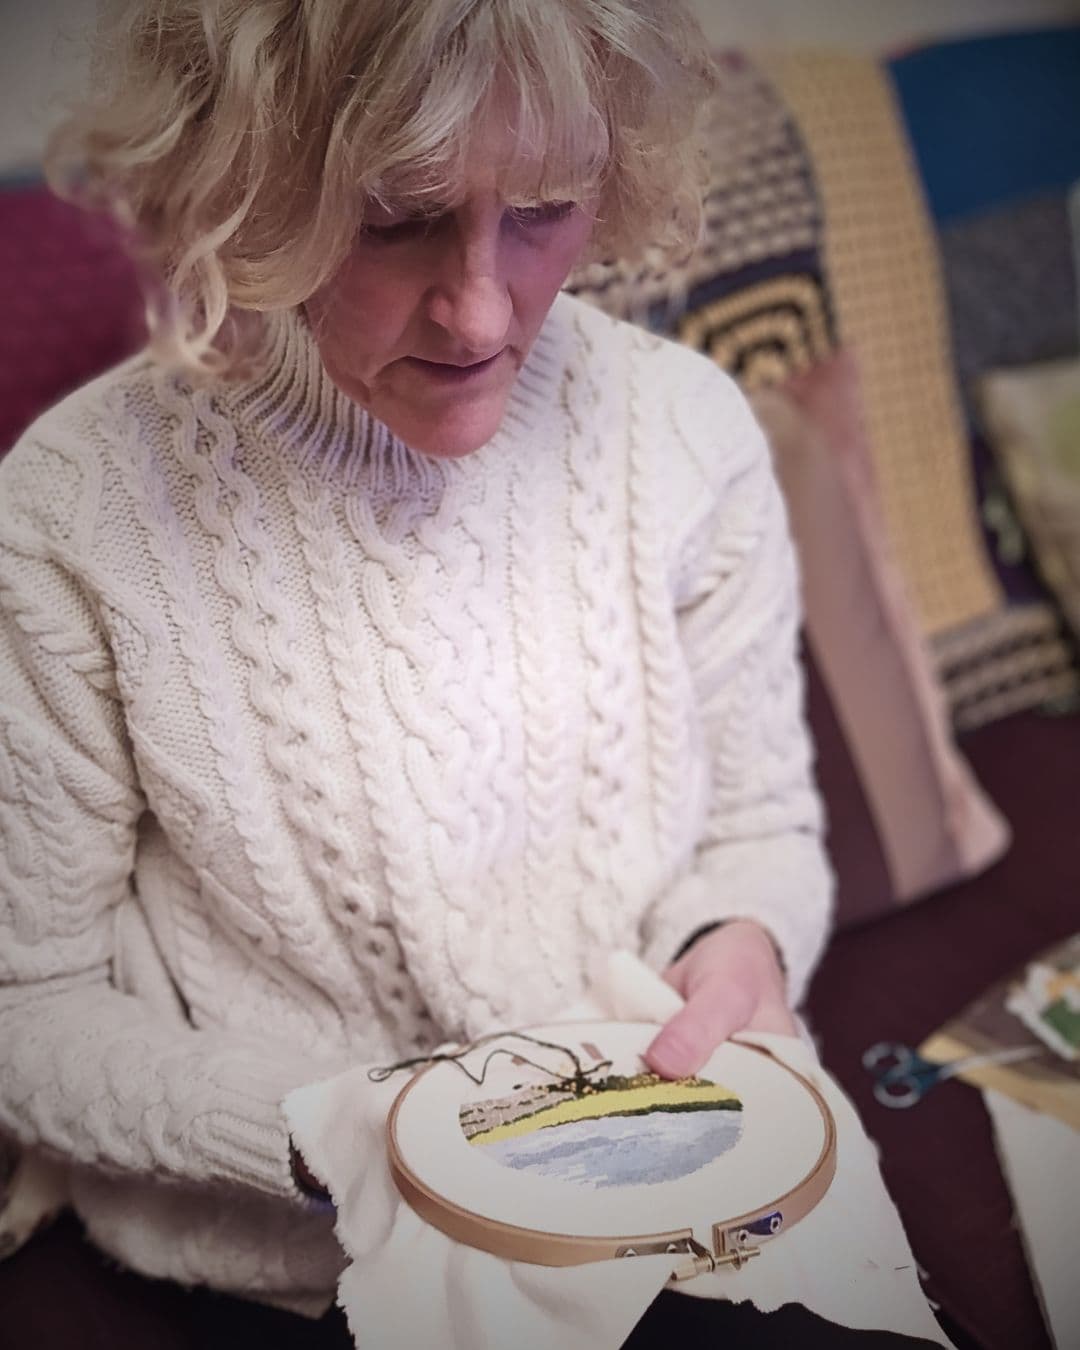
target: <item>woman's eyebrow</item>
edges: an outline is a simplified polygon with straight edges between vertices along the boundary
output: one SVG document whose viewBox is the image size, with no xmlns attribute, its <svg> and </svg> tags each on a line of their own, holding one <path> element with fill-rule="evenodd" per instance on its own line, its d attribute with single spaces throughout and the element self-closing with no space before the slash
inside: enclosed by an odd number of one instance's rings
<svg viewBox="0 0 1080 1350">
<path fill-rule="evenodd" d="M 393 216 L 397 215 L 411 219 L 420 219 L 435 218 L 443 215 L 454 208 L 442 202 L 403 199 L 397 200 L 392 199 L 371 201 L 364 210 L 362 216 L 366 221 L 373 208 L 376 214 L 381 212 Z"/>
</svg>

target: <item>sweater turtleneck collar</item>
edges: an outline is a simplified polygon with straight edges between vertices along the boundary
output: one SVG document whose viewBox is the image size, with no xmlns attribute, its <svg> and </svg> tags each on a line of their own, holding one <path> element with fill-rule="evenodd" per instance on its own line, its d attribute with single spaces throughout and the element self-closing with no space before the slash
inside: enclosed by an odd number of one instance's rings
<svg viewBox="0 0 1080 1350">
<path fill-rule="evenodd" d="M 441 459 L 413 450 L 366 410 L 342 393 L 328 376 L 304 314 L 298 310 L 280 311 L 266 317 L 266 338 L 258 357 L 256 377 L 233 389 L 230 400 L 236 413 L 261 434 L 289 447 L 298 461 L 317 470 L 321 476 L 356 480 L 366 469 L 381 477 L 388 469 L 396 479 L 423 480 L 441 466 L 443 470 L 488 458 L 518 444 L 545 421 L 545 414 L 557 401 L 560 376 L 566 364 L 569 323 L 563 307 L 572 301 L 560 294 L 554 304 L 511 391 L 502 425 L 489 443 L 461 459 Z"/>
</svg>

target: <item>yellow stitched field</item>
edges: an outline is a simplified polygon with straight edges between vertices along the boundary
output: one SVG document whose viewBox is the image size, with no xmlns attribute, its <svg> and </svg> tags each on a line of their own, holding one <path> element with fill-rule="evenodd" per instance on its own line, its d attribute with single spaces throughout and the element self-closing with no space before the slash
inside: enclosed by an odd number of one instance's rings
<svg viewBox="0 0 1080 1350">
<path fill-rule="evenodd" d="M 599 1091 L 580 1098 L 564 1101 L 511 1122 L 473 1135 L 468 1142 L 472 1144 L 486 1144 L 527 1134 L 536 1130 L 584 1119 L 621 1115 L 643 1114 L 655 1110 L 682 1111 L 709 1109 L 741 1109 L 741 1103 L 731 1091 L 717 1084 L 689 1084 L 676 1081 L 668 1081 L 649 1086 Z"/>
</svg>

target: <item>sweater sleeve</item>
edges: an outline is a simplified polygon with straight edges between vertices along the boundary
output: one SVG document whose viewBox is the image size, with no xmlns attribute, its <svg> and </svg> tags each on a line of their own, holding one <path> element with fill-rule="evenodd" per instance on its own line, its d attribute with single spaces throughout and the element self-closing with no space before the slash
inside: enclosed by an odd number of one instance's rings
<svg viewBox="0 0 1080 1350">
<path fill-rule="evenodd" d="M 764 438 L 740 394 L 720 376 L 697 398 L 694 419 L 682 439 L 695 456 L 708 489 L 680 544 L 677 624 L 696 703 L 697 723 L 708 752 L 708 813 L 691 869 L 651 907 L 645 930 L 646 958 L 658 969 L 670 962 L 690 935 L 707 924 L 738 918 L 755 919 L 772 935 L 786 968 L 791 1006 L 798 1005 L 825 941 L 834 884 L 823 846 L 823 812 L 812 774 L 812 750 L 803 710 L 804 688 L 797 647 L 799 617 L 798 578 L 785 511 Z M 716 446 L 719 427 L 724 437 L 723 454 Z"/>
<path fill-rule="evenodd" d="M 48 540 L 18 517 L 9 475 L 2 476 L 0 523 L 0 838 L 0 1128 L 24 1145 L 36 1145 L 88 1166 L 201 1183 L 228 1180 L 274 1194 L 298 1195 L 289 1168 L 289 1140 L 279 1103 L 291 1089 L 320 1075 L 309 1060 L 228 1034 L 179 1022 L 113 985 L 113 928 L 119 902 L 129 895 L 139 819 L 144 806 L 127 739 L 108 643 L 64 541 Z"/>
</svg>

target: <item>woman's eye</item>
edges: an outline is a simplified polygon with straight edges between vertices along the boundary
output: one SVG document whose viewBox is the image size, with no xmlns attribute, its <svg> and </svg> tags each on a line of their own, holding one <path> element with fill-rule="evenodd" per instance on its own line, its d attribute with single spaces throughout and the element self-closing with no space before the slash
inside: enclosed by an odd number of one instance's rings
<svg viewBox="0 0 1080 1350">
<path fill-rule="evenodd" d="M 361 236 L 378 242 L 393 243 L 422 239 L 433 233 L 443 221 L 449 219 L 451 213 L 440 212 L 394 215 L 387 213 L 376 214 L 374 219 L 361 223 Z M 508 208 L 508 216 L 517 225 L 526 228 L 553 224 L 570 216 L 577 206 L 574 201 L 545 202 Z"/>
<path fill-rule="evenodd" d="M 567 218 L 575 209 L 576 203 L 571 200 L 561 202 L 545 202 L 530 206 L 512 207 L 512 216 L 521 225 L 551 224 Z"/>
<path fill-rule="evenodd" d="M 438 220 L 437 216 L 417 215 L 389 221 L 364 223 L 361 228 L 361 234 L 378 241 L 391 242 L 421 237 L 430 232 Z"/>
</svg>

